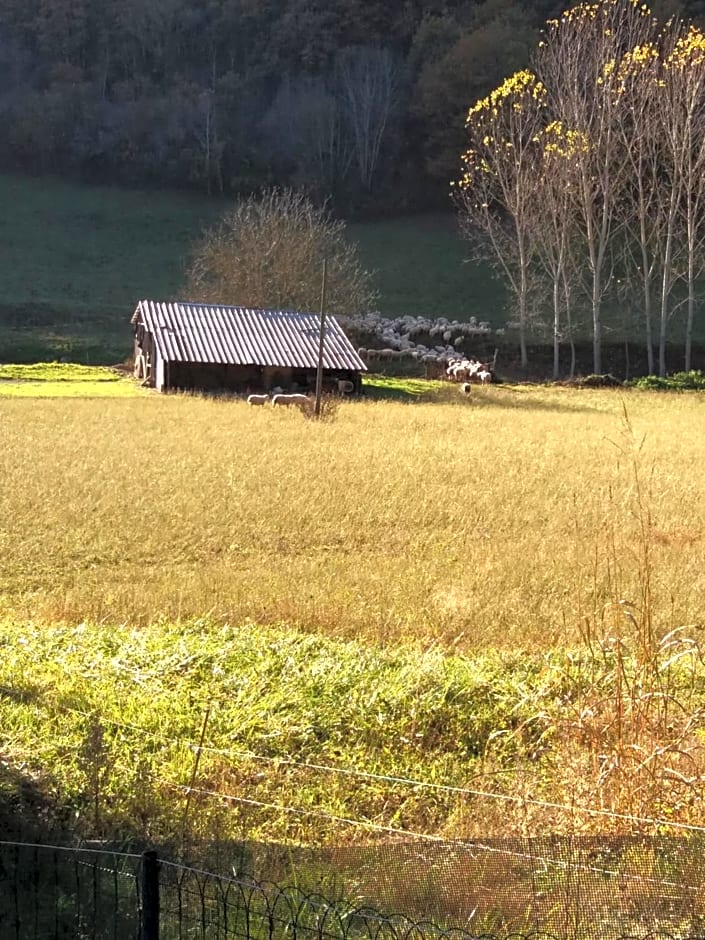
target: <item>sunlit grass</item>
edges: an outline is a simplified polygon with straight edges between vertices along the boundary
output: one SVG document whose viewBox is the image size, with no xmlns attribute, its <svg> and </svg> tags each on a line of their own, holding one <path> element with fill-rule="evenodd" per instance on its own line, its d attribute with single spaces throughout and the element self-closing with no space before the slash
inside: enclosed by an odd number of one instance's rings
<svg viewBox="0 0 705 940">
<path fill-rule="evenodd" d="M 31 364 L 0 364 L 0 380 L 85 382 L 115 382 L 124 377 L 115 369 L 64 362 L 42 362 Z"/>
<path fill-rule="evenodd" d="M 228 626 L 203 620 L 136 631 L 121 625 L 81 624 L 63 627 L 0 621 L 0 721 L 3 749 L 0 786 L 12 765 L 33 785 L 33 808 L 47 825 L 69 820 L 75 837 L 109 840 L 128 847 L 148 841 L 167 857 L 176 855 L 227 872 L 292 881 L 312 890 L 458 926 L 471 922 L 478 931 L 528 927 L 560 930 L 566 913 L 593 925 L 597 899 L 609 903 L 613 916 L 669 916 L 656 899 L 645 898 L 637 913 L 614 887 L 616 870 L 637 891 L 663 873 L 649 839 L 600 841 L 579 837 L 600 828 L 610 833 L 611 791 L 598 783 L 588 742 L 575 730 L 588 705 L 605 721 L 604 703 L 631 673 L 632 663 L 604 664 L 597 689 L 589 696 L 590 659 L 550 651 L 499 655 L 492 650 L 469 657 L 406 643 L 380 648 L 248 623 Z M 666 839 L 669 883 L 702 886 L 697 842 L 682 844 Z M 690 808 L 680 802 L 674 819 L 699 818 L 703 802 L 697 787 Z M 670 665 L 682 688 L 702 681 L 702 671 Z M 670 815 L 675 791 L 665 788 L 663 805 L 652 803 L 652 812 Z M 569 883 L 561 876 L 567 863 L 578 876 Z M 601 744 L 609 754 L 611 734 L 606 727 Z M 622 737 L 630 725 L 626 711 L 622 715 Z M 16 815 L 28 808 L 15 796 Z M 538 889 L 534 868 L 545 874 Z M 597 817 L 580 811 L 587 803 Z"/>
<path fill-rule="evenodd" d="M 363 383 L 363 393 L 375 399 L 388 398 L 403 400 L 433 399 L 438 397 L 441 391 L 449 389 L 448 382 L 444 383 L 438 380 L 410 377 L 388 376 L 373 373 L 364 376 Z"/>
<path fill-rule="evenodd" d="M 698 642 L 704 606 L 705 482 L 702 473 L 704 400 L 696 394 L 478 386 L 468 399 L 452 388 L 372 379 L 372 389 L 397 391 L 403 400 L 341 401 L 334 420 L 318 423 L 284 410 L 248 407 L 243 401 L 141 392 L 141 399 L 0 400 L 0 719 L 3 766 L 36 782 L 84 837 L 152 839 L 180 850 L 184 842 L 223 846 L 223 839 L 347 846 L 385 841 L 403 831 L 450 839 L 670 831 L 668 823 L 698 823 L 702 816 L 703 747 L 700 726 L 705 686 Z M 492 867 L 462 870 L 468 905 L 437 901 L 439 915 L 488 916 L 535 903 L 533 882 Z M 427 911 L 422 890 L 371 857 L 346 871 L 352 890 L 372 891 L 383 882 L 411 910 Z M 577 902 L 577 894 L 547 895 L 546 918 Z M 187 819 L 184 811 L 205 721 L 205 736 Z M 396 783 L 388 777 L 425 781 L 425 787 Z M 471 885 L 487 876 L 476 898 Z M 70 388 L 92 383 L 43 383 Z"/>
<path fill-rule="evenodd" d="M 646 435 L 640 458 L 650 475 L 660 612 L 666 626 L 699 618 L 705 585 L 698 552 L 705 536 L 705 508 L 699 399 L 681 396 L 489 388 L 453 404 L 362 401 L 341 404 L 336 422 L 321 425 L 270 409 L 252 409 L 242 402 L 144 394 L 141 400 L 49 402 L 4 401 L 1 417 L 7 443 L 2 452 L 0 605 L 4 611 L 49 621 L 90 619 L 140 623 L 207 615 L 235 623 L 246 617 L 380 643 L 407 637 L 471 648 L 487 644 L 533 648 L 575 640 L 586 608 L 602 603 L 607 587 L 601 561 L 610 525 L 625 569 L 625 592 L 638 575 L 632 556 L 636 527 L 630 502 L 632 487 L 619 446 L 625 401 L 637 436 Z"/>
<path fill-rule="evenodd" d="M 138 384 L 129 380 L 123 379 L 116 382 L 109 382 L 102 380 L 83 380 L 76 382 L 61 380 L 22 381 L 0 380 L 0 398 L 133 398 L 148 394 L 145 389 L 140 388 Z"/>
<path fill-rule="evenodd" d="M 147 395 L 147 391 L 131 378 L 114 369 L 70 363 L 51 362 L 26 365 L 9 364 L 0 366 L 0 398 L 128 398 Z"/>
</svg>

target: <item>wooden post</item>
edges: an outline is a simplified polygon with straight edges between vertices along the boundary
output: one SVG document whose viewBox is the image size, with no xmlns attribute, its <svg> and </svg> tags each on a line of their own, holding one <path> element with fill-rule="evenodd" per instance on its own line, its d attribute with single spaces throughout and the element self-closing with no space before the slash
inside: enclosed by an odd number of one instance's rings
<svg viewBox="0 0 705 940">
<path fill-rule="evenodd" d="M 156 851 L 150 849 L 142 854 L 141 901 L 141 923 L 140 940 L 159 940 L 160 922 L 159 879 L 159 863 Z"/>
<path fill-rule="evenodd" d="M 181 834 L 181 858 L 184 862 L 186 855 L 187 829 L 191 796 L 192 791 L 195 783 L 209 719 L 211 707 L 210 703 L 206 708 L 198 747 L 196 751 L 190 783 L 187 792 L 182 823 Z"/>
<path fill-rule="evenodd" d="M 325 338 L 325 310 L 327 279 L 327 259 L 323 258 L 323 265 L 320 311 L 319 346 L 318 351 L 317 369 L 314 414 L 317 419 L 320 415 L 323 372 L 323 357 Z"/>
</svg>

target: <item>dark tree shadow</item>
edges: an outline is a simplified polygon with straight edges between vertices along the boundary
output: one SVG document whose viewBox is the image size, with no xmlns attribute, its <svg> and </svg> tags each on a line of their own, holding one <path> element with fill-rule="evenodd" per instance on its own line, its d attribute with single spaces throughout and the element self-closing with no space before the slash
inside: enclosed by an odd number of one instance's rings
<svg viewBox="0 0 705 940">
<path fill-rule="evenodd" d="M 366 386 L 363 401 L 395 401 L 410 404 L 426 404 L 430 403 L 447 404 L 462 407 L 501 409 L 511 411 L 539 412 L 560 414 L 575 413 L 588 413 L 596 410 L 592 400 L 594 388 L 570 388 L 561 391 L 561 401 L 557 396 L 550 401 L 540 400 L 540 387 L 533 385 L 513 385 L 502 383 L 488 386 L 472 385 L 469 394 L 464 394 L 460 384 L 445 383 L 439 388 L 424 389 L 423 383 L 419 382 L 408 387 L 390 387 Z M 623 386 L 607 389 L 603 387 L 597 391 L 618 395 L 629 392 Z"/>
</svg>

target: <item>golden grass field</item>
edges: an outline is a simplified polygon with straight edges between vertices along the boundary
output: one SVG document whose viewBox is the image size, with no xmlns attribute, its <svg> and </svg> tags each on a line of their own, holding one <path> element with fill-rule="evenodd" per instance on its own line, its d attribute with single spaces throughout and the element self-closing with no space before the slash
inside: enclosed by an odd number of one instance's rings
<svg viewBox="0 0 705 940">
<path fill-rule="evenodd" d="M 83 620 L 138 624 L 205 615 L 234 624 L 249 618 L 378 643 L 407 640 L 468 650 L 486 647 L 537 649 L 579 642 L 588 617 L 595 627 L 610 601 L 639 602 L 645 538 L 651 555 L 654 622 L 660 631 L 701 620 L 705 597 L 704 400 L 698 396 L 615 391 L 496 387 L 477 390 L 468 403 L 449 390 L 444 401 L 412 404 L 368 401 L 342 403 L 334 422 L 306 422 L 301 415 L 188 396 L 88 399 L 0 398 L 3 446 L 0 452 L 0 614 L 49 622 Z"/>
<path fill-rule="evenodd" d="M 276 854 L 278 845 L 324 848 L 326 872 L 352 896 L 481 931 L 546 925 L 562 934 L 567 917 L 593 922 L 596 902 L 626 913 L 617 936 L 637 908 L 680 928 L 701 911 L 702 886 L 676 909 L 654 884 L 702 885 L 697 857 L 703 811 L 705 680 L 700 642 L 705 604 L 704 398 L 697 394 L 514 386 L 478 388 L 465 400 L 455 387 L 435 385 L 414 401 L 343 401 L 328 421 L 314 422 L 292 411 L 249 407 L 243 401 L 152 393 L 123 379 L 77 387 L 51 380 L 0 387 L 0 823 L 4 794 L 38 786 L 48 820 L 69 818 L 77 837 L 158 843 L 220 863 L 238 839 Z M 671 839 L 666 855 L 650 841 L 609 854 L 609 838 Z M 495 840 L 486 852 L 442 853 L 457 840 Z M 414 839 L 420 840 L 439 840 L 437 861 L 418 863 Z M 258 873 L 294 872 L 293 854 Z M 604 868 L 619 867 L 624 892 L 605 882 Z M 526 839 L 541 842 L 530 865 Z"/>
</svg>

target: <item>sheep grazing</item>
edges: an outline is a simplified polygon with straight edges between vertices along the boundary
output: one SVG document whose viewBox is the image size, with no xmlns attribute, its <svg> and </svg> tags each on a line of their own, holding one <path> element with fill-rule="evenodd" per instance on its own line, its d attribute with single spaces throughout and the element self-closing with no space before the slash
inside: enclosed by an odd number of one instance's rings
<svg viewBox="0 0 705 940">
<path fill-rule="evenodd" d="M 479 360 L 465 358 L 461 359 L 451 358 L 446 369 L 446 375 L 451 381 L 464 382 L 478 382 L 482 384 L 487 384 L 493 381 L 493 375 L 489 364 L 478 361 Z"/>
<path fill-rule="evenodd" d="M 469 359 L 465 358 L 459 359 L 452 357 L 448 361 L 448 365 L 446 369 L 446 375 L 450 380 L 461 382 L 467 381 L 474 376 L 480 364 L 473 359 Z"/>
<path fill-rule="evenodd" d="M 297 407 L 303 411 L 307 412 L 311 410 L 312 406 L 311 400 L 305 394 L 275 394 L 271 401 L 272 406 L 277 407 L 283 407 L 292 406 Z"/>
<path fill-rule="evenodd" d="M 337 384 L 338 392 L 341 394 L 346 395 L 353 394 L 355 387 L 353 382 L 348 380 L 338 380 Z"/>
<path fill-rule="evenodd" d="M 266 394 L 250 394 L 247 398 L 247 403 L 254 406 L 265 405 L 269 400 L 269 396 Z"/>
</svg>

